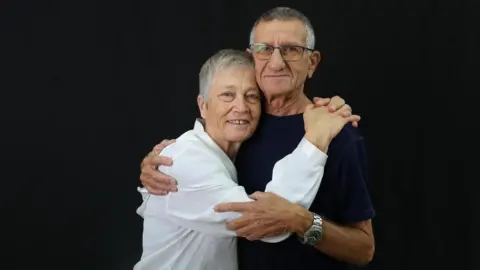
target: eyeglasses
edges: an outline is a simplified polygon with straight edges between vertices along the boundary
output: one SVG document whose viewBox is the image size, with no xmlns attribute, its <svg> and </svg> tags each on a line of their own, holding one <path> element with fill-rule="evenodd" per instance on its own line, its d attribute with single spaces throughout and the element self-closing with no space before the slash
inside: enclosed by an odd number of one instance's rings
<svg viewBox="0 0 480 270">
<path fill-rule="evenodd" d="M 313 49 L 301 46 L 293 45 L 272 46 L 270 45 L 260 43 L 250 44 L 250 48 L 254 57 L 260 60 L 269 60 L 275 50 L 275 49 L 279 49 L 282 56 L 285 61 L 297 61 L 301 59 L 305 50 L 309 51 L 313 51 Z"/>
</svg>

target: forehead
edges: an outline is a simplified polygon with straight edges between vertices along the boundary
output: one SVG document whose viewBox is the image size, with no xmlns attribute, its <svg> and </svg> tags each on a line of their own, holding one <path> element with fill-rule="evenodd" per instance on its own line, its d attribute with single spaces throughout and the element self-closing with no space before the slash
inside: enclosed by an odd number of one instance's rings
<svg viewBox="0 0 480 270">
<path fill-rule="evenodd" d="M 281 20 L 263 21 L 258 24 L 255 28 L 254 33 L 254 42 L 261 43 L 267 43 L 271 45 L 293 44 L 300 45 L 305 45 L 307 35 L 306 31 L 305 26 L 300 20 L 295 19 L 293 20 Z"/>
<path fill-rule="evenodd" d="M 218 71 L 214 74 L 212 86 L 218 86 L 232 88 L 256 88 L 255 70 L 253 66 L 231 66 L 233 67 L 228 67 Z"/>
</svg>

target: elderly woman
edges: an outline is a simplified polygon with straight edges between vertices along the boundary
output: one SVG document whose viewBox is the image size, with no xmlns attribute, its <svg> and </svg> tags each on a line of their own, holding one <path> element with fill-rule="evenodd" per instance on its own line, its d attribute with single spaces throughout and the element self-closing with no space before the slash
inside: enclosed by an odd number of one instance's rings
<svg viewBox="0 0 480 270">
<path fill-rule="evenodd" d="M 256 129 L 261 113 L 261 95 L 256 83 L 253 61 L 250 54 L 246 52 L 233 50 L 222 50 L 206 61 L 200 72 L 200 93 L 197 100 L 202 120 L 196 120 L 193 130 L 186 132 L 159 154 L 172 157 L 173 161 L 172 166 L 161 166 L 159 170 L 178 180 L 178 192 L 162 196 L 151 195 L 144 189 L 139 189 L 144 201 L 136 212 L 144 218 L 143 245 L 143 253 L 140 261 L 135 265 L 135 269 L 212 270 L 237 270 L 236 237 L 235 232 L 227 230 L 225 222 L 241 215 L 236 213 L 216 213 L 213 206 L 225 202 L 246 202 L 251 200 L 243 187 L 237 184 L 236 170 L 233 162 L 241 143 L 249 138 Z M 291 202 L 300 204 L 306 208 L 310 207 L 320 185 L 327 156 L 325 153 L 329 143 L 348 122 L 359 120 L 357 116 L 342 117 L 342 110 L 330 114 L 325 108 L 319 108 L 309 105 L 304 114 L 306 133 L 305 137 L 294 151 L 276 164 L 273 170 L 271 182 L 267 186 L 265 191 L 275 193 Z M 279 232 L 277 236 L 261 240 L 274 243 L 286 239 L 291 233 Z"/>
</svg>

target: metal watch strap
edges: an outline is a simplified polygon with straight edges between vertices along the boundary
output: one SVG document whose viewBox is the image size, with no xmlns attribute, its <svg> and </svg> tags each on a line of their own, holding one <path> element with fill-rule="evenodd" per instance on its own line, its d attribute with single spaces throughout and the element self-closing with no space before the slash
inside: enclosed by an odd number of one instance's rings
<svg viewBox="0 0 480 270">
<path fill-rule="evenodd" d="M 312 213 L 313 215 L 313 221 L 311 226 L 304 234 L 304 235 L 303 239 L 301 239 L 303 244 L 306 244 L 314 246 L 321 240 L 323 232 L 323 221 L 320 215 L 316 214 L 317 213 Z"/>
</svg>

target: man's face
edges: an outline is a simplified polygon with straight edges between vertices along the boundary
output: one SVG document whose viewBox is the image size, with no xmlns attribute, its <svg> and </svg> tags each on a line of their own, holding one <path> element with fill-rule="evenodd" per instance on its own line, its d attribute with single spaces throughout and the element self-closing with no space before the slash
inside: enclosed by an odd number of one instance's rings
<svg viewBox="0 0 480 270">
<path fill-rule="evenodd" d="M 280 95 L 297 90 L 303 90 L 303 86 L 307 77 L 311 77 L 320 60 L 320 53 L 316 51 L 311 53 L 305 49 L 297 61 L 286 61 L 279 50 L 275 49 L 269 60 L 258 59 L 254 50 L 250 52 L 254 55 L 257 82 L 266 95 Z M 290 20 L 286 21 L 274 20 L 273 21 L 261 22 L 257 25 L 254 31 L 254 43 L 259 43 L 274 46 L 296 45 L 306 47 L 306 35 L 305 25 L 299 20 Z"/>
<path fill-rule="evenodd" d="M 216 139 L 229 142 L 241 142 L 247 139 L 252 135 L 256 128 L 259 120 L 261 111 L 260 94 L 255 78 L 255 72 L 253 67 L 241 66 L 236 66 L 227 68 L 216 73 L 212 80 L 207 100 L 205 103 L 199 96 L 198 102 L 202 118 L 205 119 L 207 132 Z"/>
</svg>

